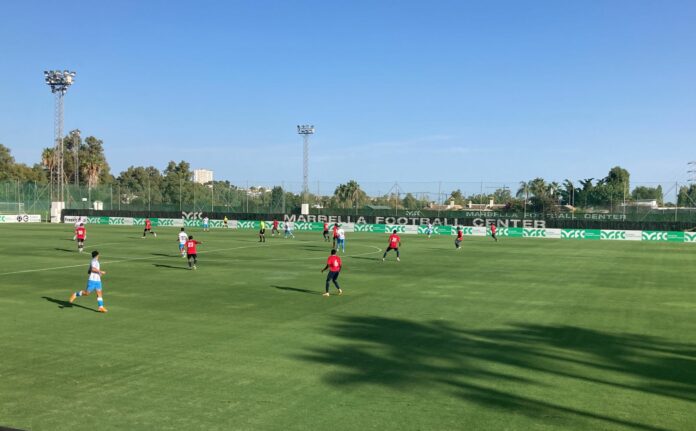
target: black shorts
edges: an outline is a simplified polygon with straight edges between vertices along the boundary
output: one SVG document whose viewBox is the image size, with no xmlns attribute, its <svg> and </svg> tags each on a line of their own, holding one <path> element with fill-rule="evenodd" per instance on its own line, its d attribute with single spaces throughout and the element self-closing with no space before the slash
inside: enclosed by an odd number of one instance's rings
<svg viewBox="0 0 696 431">
<path fill-rule="evenodd" d="M 332 272 L 330 271 L 327 276 L 327 281 L 336 281 L 340 273 L 339 271 L 335 272 Z"/>
<path fill-rule="evenodd" d="M 146 232 L 151 231 L 151 228 L 145 228 L 144 231 Z"/>
<path fill-rule="evenodd" d="M 324 230 L 323 233 L 323 235 L 328 235 L 329 231 L 328 230 Z"/>
<path fill-rule="evenodd" d="M 455 244 L 457 247 L 462 243 L 462 239 L 457 238 L 456 240 L 455 238 Z"/>
<path fill-rule="evenodd" d="M 77 238 L 77 242 L 80 243 L 84 243 L 85 239 L 83 239 Z"/>
<path fill-rule="evenodd" d="M 197 254 L 188 254 L 187 252 L 187 258 L 189 259 L 194 258 L 192 259 L 197 259 Z"/>
<path fill-rule="evenodd" d="M 260 235 L 264 235 L 265 233 L 265 229 L 260 229 L 259 233 Z"/>
<path fill-rule="evenodd" d="M 387 251 L 387 252 L 391 250 L 397 251 L 400 249 L 397 247 L 388 247 L 386 251 Z"/>
</svg>

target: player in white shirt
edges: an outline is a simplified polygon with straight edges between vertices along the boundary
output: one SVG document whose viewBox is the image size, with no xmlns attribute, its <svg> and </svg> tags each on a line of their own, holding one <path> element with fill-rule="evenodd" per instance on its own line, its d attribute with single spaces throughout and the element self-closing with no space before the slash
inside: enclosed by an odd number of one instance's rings
<svg viewBox="0 0 696 431">
<path fill-rule="evenodd" d="M 95 250 L 92 253 L 92 258 L 88 272 L 89 276 L 86 289 L 73 293 L 68 302 L 73 303 L 77 297 L 88 296 L 92 291 L 96 291 L 99 312 L 106 313 L 107 309 L 105 308 L 102 293 L 102 287 L 101 276 L 106 274 L 106 272 L 100 270 L 99 256 L 99 252 Z"/>
<path fill-rule="evenodd" d="M 338 238 L 337 243 L 337 247 L 335 248 L 342 248 L 342 252 L 345 253 L 345 232 L 343 228 L 339 226 L 339 228 L 337 231 Z"/>
<path fill-rule="evenodd" d="M 188 239 L 188 234 L 186 233 L 184 228 L 182 227 L 178 235 L 179 246 L 179 250 L 182 258 L 186 258 L 186 243 Z"/>
<path fill-rule="evenodd" d="M 295 238 L 293 233 L 294 223 L 291 221 L 287 221 L 285 222 L 284 223 L 284 238 L 286 238 L 290 237 Z"/>
<path fill-rule="evenodd" d="M 207 216 L 203 218 L 202 227 L 203 225 L 203 231 L 209 231 L 209 219 Z"/>
<path fill-rule="evenodd" d="M 426 230 L 426 234 L 428 235 L 428 239 L 430 239 L 433 232 L 433 227 L 432 223 L 428 222 Z"/>
</svg>

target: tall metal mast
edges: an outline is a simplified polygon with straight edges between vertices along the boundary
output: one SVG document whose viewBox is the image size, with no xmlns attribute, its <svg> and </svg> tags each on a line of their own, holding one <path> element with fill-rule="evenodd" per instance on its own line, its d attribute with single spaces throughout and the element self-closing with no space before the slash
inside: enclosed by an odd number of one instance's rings
<svg viewBox="0 0 696 431">
<path fill-rule="evenodd" d="M 65 185 L 63 147 L 64 100 L 63 100 L 68 88 L 73 82 L 76 73 L 72 71 L 49 70 L 44 72 L 46 84 L 50 87 L 55 99 L 54 114 L 54 140 L 55 138 L 54 158 L 51 171 L 52 201 L 64 202 L 64 191 Z"/>
</svg>

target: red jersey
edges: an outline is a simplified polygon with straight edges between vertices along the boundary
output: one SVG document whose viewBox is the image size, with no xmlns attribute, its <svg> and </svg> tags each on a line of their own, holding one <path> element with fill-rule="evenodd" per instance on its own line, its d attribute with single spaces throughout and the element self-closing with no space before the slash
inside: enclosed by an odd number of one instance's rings
<svg viewBox="0 0 696 431">
<path fill-rule="evenodd" d="M 197 254 L 197 252 L 196 245 L 201 243 L 199 241 L 195 240 L 189 240 L 186 242 L 187 254 Z"/>
<path fill-rule="evenodd" d="M 151 229 L 151 221 L 148 219 L 145 220 L 145 225 L 146 229 Z"/>
<path fill-rule="evenodd" d="M 328 267 L 329 265 L 329 271 L 332 272 L 339 272 L 342 266 L 341 258 L 336 255 L 332 255 L 328 258 L 327 263 Z"/>
<path fill-rule="evenodd" d="M 336 238 L 338 237 L 338 228 L 339 230 L 338 226 L 334 226 L 333 229 L 333 237 Z"/>
<path fill-rule="evenodd" d="M 497 233 L 496 232 L 496 227 L 495 225 L 491 225 L 490 227 L 492 235 L 493 234 Z"/>
<path fill-rule="evenodd" d="M 394 249 L 398 248 L 400 241 L 400 237 L 396 234 L 391 234 L 389 238 L 389 247 Z"/>
<path fill-rule="evenodd" d="M 324 231 L 328 231 L 329 230 L 329 226 L 328 223 L 324 223 L 323 228 Z"/>
<path fill-rule="evenodd" d="M 76 233 L 77 239 L 84 240 L 86 235 L 86 231 L 85 227 L 81 226 L 76 229 Z"/>
<path fill-rule="evenodd" d="M 276 220 L 274 220 L 273 223 L 273 228 L 276 229 L 278 228 L 279 224 L 280 223 Z"/>
<path fill-rule="evenodd" d="M 457 229 L 457 239 L 459 240 L 463 240 L 463 232 L 460 228 L 458 231 Z"/>
</svg>

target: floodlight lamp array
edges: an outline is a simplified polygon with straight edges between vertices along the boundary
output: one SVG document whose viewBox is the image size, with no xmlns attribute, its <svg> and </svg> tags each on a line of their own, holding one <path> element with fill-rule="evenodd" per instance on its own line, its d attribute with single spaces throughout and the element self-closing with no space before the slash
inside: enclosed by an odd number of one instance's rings
<svg viewBox="0 0 696 431">
<path fill-rule="evenodd" d="M 49 71 L 44 71 L 45 81 L 51 88 L 52 93 L 58 93 L 65 94 L 69 86 L 73 83 L 76 72 L 67 70 L 47 70 Z"/>
<path fill-rule="evenodd" d="M 297 125 L 297 132 L 298 134 L 307 135 L 314 134 L 315 130 L 314 125 Z"/>
</svg>

